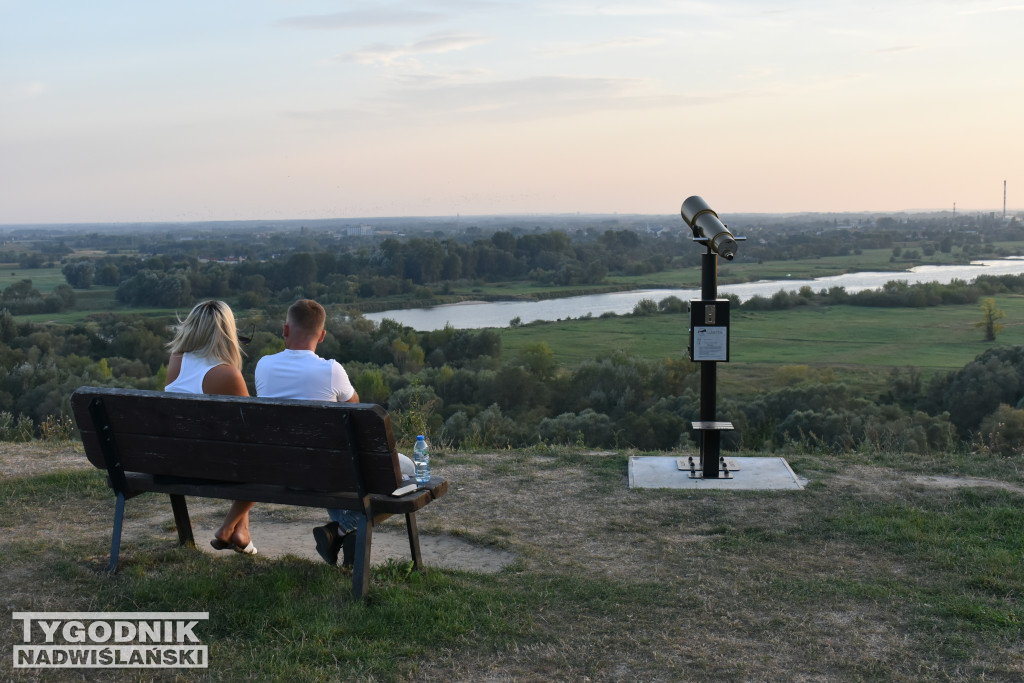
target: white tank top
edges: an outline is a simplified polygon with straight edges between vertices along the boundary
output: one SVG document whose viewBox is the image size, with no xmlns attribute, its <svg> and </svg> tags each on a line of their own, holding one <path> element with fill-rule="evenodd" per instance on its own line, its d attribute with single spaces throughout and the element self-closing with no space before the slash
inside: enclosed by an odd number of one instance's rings
<svg viewBox="0 0 1024 683">
<path fill-rule="evenodd" d="M 203 394 L 202 386 L 206 373 L 214 367 L 225 364 L 221 361 L 213 358 L 198 356 L 191 352 L 183 353 L 179 374 L 173 382 L 165 387 L 165 391 L 181 393 Z"/>
</svg>

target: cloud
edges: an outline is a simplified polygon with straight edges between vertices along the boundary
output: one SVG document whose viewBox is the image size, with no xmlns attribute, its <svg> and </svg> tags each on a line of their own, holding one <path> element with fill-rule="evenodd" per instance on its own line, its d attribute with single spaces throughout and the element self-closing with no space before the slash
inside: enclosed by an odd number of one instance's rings
<svg viewBox="0 0 1024 683">
<path fill-rule="evenodd" d="M 665 43 L 665 39 L 649 37 L 626 37 L 612 40 L 583 43 L 556 43 L 537 51 L 544 56 L 573 56 L 624 49 L 654 47 Z"/>
<path fill-rule="evenodd" d="M 358 10 L 326 14 L 298 16 L 280 19 L 277 23 L 281 27 L 309 30 L 341 30 L 377 27 L 417 26 L 437 23 L 448 18 L 446 14 L 416 10 L 398 10 L 387 8 L 382 9 Z"/>
<path fill-rule="evenodd" d="M 432 54 L 440 54 L 467 49 L 471 47 L 489 42 L 487 36 L 468 34 L 436 34 L 410 44 L 396 46 L 381 44 L 368 46 L 348 53 L 344 56 L 344 60 L 366 65 L 372 65 L 393 66 L 417 55 Z"/>
<path fill-rule="evenodd" d="M 394 88 L 351 108 L 287 113 L 288 117 L 322 121 L 359 120 L 387 125 L 397 120 L 463 117 L 509 120 L 532 120 L 603 111 L 684 107 L 705 105 L 745 98 L 763 96 L 767 93 L 750 91 L 708 93 L 699 95 L 668 93 L 658 90 L 646 79 L 556 76 L 540 76 L 528 78 L 461 83 L 444 83 Z"/>
</svg>

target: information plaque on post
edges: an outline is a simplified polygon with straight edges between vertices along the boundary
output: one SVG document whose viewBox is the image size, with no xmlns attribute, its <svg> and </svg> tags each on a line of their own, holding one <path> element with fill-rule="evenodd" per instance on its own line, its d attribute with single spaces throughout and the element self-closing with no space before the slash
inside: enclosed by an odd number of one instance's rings
<svg viewBox="0 0 1024 683">
<path fill-rule="evenodd" d="M 729 361 L 729 299 L 717 300 L 694 300 L 689 302 L 690 314 L 690 356 L 692 361 L 708 361 L 725 362 Z"/>
</svg>

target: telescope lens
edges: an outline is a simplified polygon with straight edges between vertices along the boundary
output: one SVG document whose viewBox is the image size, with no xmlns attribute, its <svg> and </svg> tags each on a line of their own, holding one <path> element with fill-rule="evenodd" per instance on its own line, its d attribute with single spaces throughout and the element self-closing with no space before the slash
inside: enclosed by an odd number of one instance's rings
<svg viewBox="0 0 1024 683">
<path fill-rule="evenodd" d="M 735 256 L 738 246 L 732 234 L 702 197 L 698 196 L 691 196 L 684 201 L 681 208 L 681 215 L 684 221 L 691 229 L 696 240 L 705 240 L 711 250 L 727 260 L 732 260 Z"/>
<path fill-rule="evenodd" d="M 712 241 L 712 250 L 727 260 L 733 260 L 737 250 L 737 243 L 730 237 L 724 234 L 721 234 Z"/>
</svg>

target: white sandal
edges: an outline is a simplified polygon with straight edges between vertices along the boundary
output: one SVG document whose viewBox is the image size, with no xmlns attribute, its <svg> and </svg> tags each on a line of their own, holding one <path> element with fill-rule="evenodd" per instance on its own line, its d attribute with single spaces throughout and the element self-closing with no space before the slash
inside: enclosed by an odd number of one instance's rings
<svg viewBox="0 0 1024 683">
<path fill-rule="evenodd" d="M 256 555 L 258 551 L 254 545 L 251 540 L 246 547 L 242 548 L 242 547 L 236 545 L 232 546 L 235 552 L 251 555 Z"/>
</svg>

